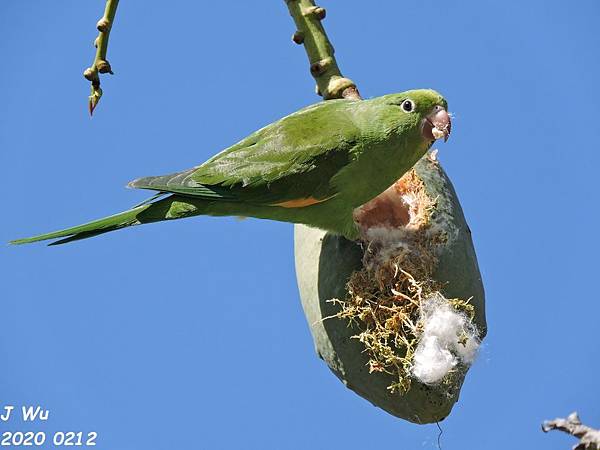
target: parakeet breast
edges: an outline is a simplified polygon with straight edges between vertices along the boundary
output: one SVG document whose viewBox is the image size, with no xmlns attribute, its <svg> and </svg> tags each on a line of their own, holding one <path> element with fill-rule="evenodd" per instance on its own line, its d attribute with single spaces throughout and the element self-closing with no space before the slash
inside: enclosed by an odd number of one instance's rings
<svg viewBox="0 0 600 450">
<path fill-rule="evenodd" d="M 427 151 L 431 143 L 418 139 L 414 140 L 402 138 L 389 138 L 391 139 L 372 144 L 361 153 L 360 157 L 346 167 L 337 177 L 336 183 L 340 189 L 340 196 L 353 207 L 357 207 L 369 201 L 384 191 L 394 183 L 416 163 Z"/>
</svg>

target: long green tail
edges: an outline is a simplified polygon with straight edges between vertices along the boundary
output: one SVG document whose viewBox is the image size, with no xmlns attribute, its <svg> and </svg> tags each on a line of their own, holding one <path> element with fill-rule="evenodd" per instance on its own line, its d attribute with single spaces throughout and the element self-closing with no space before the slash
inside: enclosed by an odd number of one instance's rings
<svg viewBox="0 0 600 450">
<path fill-rule="evenodd" d="M 9 242 L 13 244 L 25 244 L 45 240 L 63 238 L 48 245 L 57 245 L 91 237 L 108 232 L 131 226 L 148 223 L 181 218 L 201 214 L 200 207 L 204 202 L 176 195 L 171 195 L 160 200 L 149 203 L 143 203 L 129 210 L 84 224 L 70 228 L 27 238 L 19 239 Z"/>
</svg>

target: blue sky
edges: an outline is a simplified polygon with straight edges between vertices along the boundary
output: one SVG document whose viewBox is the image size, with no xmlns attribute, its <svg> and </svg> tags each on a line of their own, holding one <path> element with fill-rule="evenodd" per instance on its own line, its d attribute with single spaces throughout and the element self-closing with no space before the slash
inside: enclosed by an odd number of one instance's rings
<svg viewBox="0 0 600 450">
<path fill-rule="evenodd" d="M 600 427 L 598 323 L 600 296 L 597 290 L 599 123 L 600 35 L 597 31 L 600 9 L 598 1 L 465 2 L 328 0 L 326 24 L 343 72 L 356 81 L 365 97 L 431 86 L 445 95 L 455 116 L 452 139 L 440 148 L 440 159 L 453 181 L 472 230 L 487 293 L 488 338 L 450 417 L 442 423 L 444 449 L 571 448 L 573 438 L 540 432 L 540 422 L 578 410 L 584 421 Z M 437 427 L 414 425 L 391 417 L 343 387 L 315 355 L 295 283 L 291 225 L 266 221 L 201 218 L 141 227 L 57 248 L 34 245 L 0 250 L 2 274 L 0 345 L 0 405 L 40 404 L 50 410 L 50 420 L 34 429 L 98 431 L 98 449 L 125 449 L 436 448 Z M 283 1 L 243 2 L 121 2 L 108 53 L 115 75 L 102 80 L 105 95 L 92 121 L 85 110 L 89 86 L 81 74 L 94 58 L 92 44 L 104 1 L 2 1 L 0 8 L 0 141 L 5 203 L 0 238 L 4 241 L 72 225 L 124 209 L 147 196 L 123 188 L 130 179 L 189 168 L 260 127 L 317 99 L 303 49 L 289 42 L 294 26 Z M 0 431 L 20 429 L 16 424 L 0 423 Z"/>
</svg>

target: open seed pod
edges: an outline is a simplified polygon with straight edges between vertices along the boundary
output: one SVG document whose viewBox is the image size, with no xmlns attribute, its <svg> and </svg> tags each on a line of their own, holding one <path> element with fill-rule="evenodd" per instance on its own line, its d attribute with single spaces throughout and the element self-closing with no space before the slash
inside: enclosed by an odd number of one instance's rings
<svg viewBox="0 0 600 450">
<path fill-rule="evenodd" d="M 484 291 L 469 229 L 452 184 L 435 158 L 435 152 L 422 158 L 412 170 L 380 196 L 356 210 L 355 219 L 361 230 L 362 242 L 351 242 L 341 237 L 300 225 L 295 227 L 295 253 L 297 278 L 304 311 L 310 326 L 317 353 L 348 388 L 393 415 L 417 423 L 432 423 L 446 418 L 457 399 L 466 373 L 486 332 Z"/>
</svg>

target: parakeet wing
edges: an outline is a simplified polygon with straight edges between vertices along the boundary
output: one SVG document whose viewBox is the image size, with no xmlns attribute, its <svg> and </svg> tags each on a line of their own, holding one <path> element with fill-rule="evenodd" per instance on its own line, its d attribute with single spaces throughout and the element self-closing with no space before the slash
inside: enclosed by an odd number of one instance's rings
<svg viewBox="0 0 600 450">
<path fill-rule="evenodd" d="M 130 183 L 131 187 L 177 193 L 214 200 L 250 202 L 260 204 L 275 204 L 309 198 L 322 201 L 338 193 L 330 180 L 353 159 L 353 151 L 357 144 L 358 130 L 352 119 L 354 102 L 346 100 L 325 102 L 305 108 L 256 132 L 197 167 L 184 172 L 163 176 L 141 178 Z"/>
</svg>

